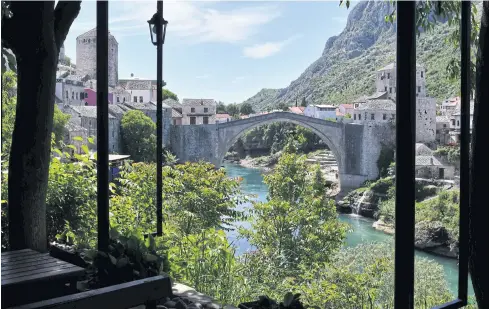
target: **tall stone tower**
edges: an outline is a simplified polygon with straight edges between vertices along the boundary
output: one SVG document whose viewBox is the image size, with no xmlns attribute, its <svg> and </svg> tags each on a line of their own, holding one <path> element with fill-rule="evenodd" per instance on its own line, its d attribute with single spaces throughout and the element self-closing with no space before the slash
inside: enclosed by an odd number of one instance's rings
<svg viewBox="0 0 489 309">
<path fill-rule="evenodd" d="M 76 48 L 76 56 L 77 74 L 84 76 L 88 74 L 91 79 L 96 79 L 96 28 L 95 28 L 77 37 Z M 114 87 L 117 85 L 118 79 L 118 43 L 113 35 L 112 36 L 109 31 L 108 54 L 108 78 L 109 86 Z"/>
<path fill-rule="evenodd" d="M 426 71 L 424 67 L 418 64 L 416 67 L 416 141 L 422 143 L 429 143 L 435 141 L 436 133 L 436 100 L 432 98 L 427 97 L 426 92 Z M 385 97 L 396 101 L 396 63 L 392 63 L 377 71 L 376 76 L 376 91 L 379 93 L 385 92 Z"/>
</svg>

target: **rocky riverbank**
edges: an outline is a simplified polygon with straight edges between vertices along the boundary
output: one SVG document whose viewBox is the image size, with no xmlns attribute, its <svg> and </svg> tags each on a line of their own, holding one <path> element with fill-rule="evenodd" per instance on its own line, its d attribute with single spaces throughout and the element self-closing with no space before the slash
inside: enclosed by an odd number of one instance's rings
<svg viewBox="0 0 489 309">
<path fill-rule="evenodd" d="M 394 177 L 386 177 L 351 192 L 342 199 L 337 202 L 337 208 L 340 213 L 353 213 L 376 220 L 373 224 L 372 227 L 387 234 L 392 235 L 395 233 L 394 220 L 394 205 L 393 198 L 395 193 L 393 189 L 394 181 Z M 445 225 L 437 219 L 419 219 L 415 226 L 415 248 L 431 253 L 450 258 L 456 258 L 458 254 L 458 243 L 456 237 L 453 236 Z M 442 193 L 454 189 L 451 185 L 447 187 L 446 183 L 433 181 L 421 180 L 416 180 L 416 200 L 421 204 L 429 203 L 436 200 Z M 384 209 L 379 209 L 383 201 L 387 201 L 383 204 Z M 417 217 L 419 214 L 419 207 L 417 205 Z"/>
</svg>

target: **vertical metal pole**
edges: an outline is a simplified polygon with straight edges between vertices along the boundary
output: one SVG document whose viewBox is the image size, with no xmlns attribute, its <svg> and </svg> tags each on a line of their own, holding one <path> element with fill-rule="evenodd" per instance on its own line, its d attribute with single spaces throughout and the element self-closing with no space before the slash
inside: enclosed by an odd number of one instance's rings
<svg viewBox="0 0 489 309">
<path fill-rule="evenodd" d="M 157 193 L 156 201 L 157 217 L 157 235 L 160 236 L 162 235 L 162 180 L 163 148 L 162 129 L 163 126 L 162 121 L 162 49 L 163 45 L 162 38 L 163 4 L 161 0 L 157 1 L 157 9 L 158 21 L 156 30 L 157 42 L 157 146 L 156 150 L 157 154 Z"/>
<path fill-rule="evenodd" d="M 415 9 L 416 1 L 397 1 L 397 21 L 396 84 L 397 89 L 396 102 L 396 212 L 395 225 L 396 229 L 395 238 L 395 286 L 394 309 L 414 309 L 414 254 L 415 200 L 415 140 L 416 136 L 415 123 L 415 115 L 416 99 L 415 92 L 416 82 Z"/>
<path fill-rule="evenodd" d="M 470 101 L 471 83 L 470 78 L 471 72 L 470 61 L 471 3 L 470 1 L 462 1 L 461 8 L 461 109 L 461 124 L 460 147 L 460 203 L 459 209 L 460 213 L 459 230 L 459 277 L 458 298 L 465 304 L 467 303 L 468 275 L 468 236 L 469 222 L 468 223 L 470 167 L 469 165 L 470 121 Z"/>
<path fill-rule="evenodd" d="M 107 251 L 109 240 L 109 164 L 108 159 L 109 147 L 108 118 L 108 1 L 97 1 L 97 44 L 96 48 L 97 64 L 97 161 L 97 209 L 98 231 L 98 249 L 102 251 Z"/>
</svg>

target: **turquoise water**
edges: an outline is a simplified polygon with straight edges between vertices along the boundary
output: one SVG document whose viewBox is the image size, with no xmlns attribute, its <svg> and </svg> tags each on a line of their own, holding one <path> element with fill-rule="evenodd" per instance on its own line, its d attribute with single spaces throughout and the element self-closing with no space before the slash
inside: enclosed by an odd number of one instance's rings
<svg viewBox="0 0 489 309">
<path fill-rule="evenodd" d="M 344 246 L 352 247 L 362 243 L 375 242 L 384 242 L 393 240 L 391 236 L 376 230 L 372 226 L 373 220 L 357 216 L 340 214 L 338 219 L 351 225 L 352 232 L 348 233 Z M 234 164 L 223 164 L 229 177 L 242 177 L 241 188 L 245 194 L 253 195 L 253 199 L 257 201 L 266 201 L 266 197 L 268 193 L 268 188 L 263 182 L 263 177 L 261 173 L 258 169 L 247 168 Z M 415 254 L 419 257 L 426 257 L 436 261 L 442 266 L 451 291 L 455 295 L 458 288 L 458 268 L 456 260 L 429 254 L 425 252 L 416 250 Z M 237 232 L 229 232 L 228 235 L 229 240 L 237 246 L 237 255 L 252 249 L 252 248 L 245 239 L 239 239 Z M 249 203 L 240 205 L 239 209 L 247 209 L 252 205 Z M 473 294 L 473 290 L 471 284 L 469 284 L 469 294 Z M 238 223 L 241 225 L 247 227 L 249 223 Z"/>
</svg>

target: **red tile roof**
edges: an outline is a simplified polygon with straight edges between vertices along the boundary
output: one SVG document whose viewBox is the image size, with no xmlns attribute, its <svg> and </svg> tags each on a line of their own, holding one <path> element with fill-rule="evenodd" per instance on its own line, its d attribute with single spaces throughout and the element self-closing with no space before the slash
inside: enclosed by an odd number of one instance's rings
<svg viewBox="0 0 489 309">
<path fill-rule="evenodd" d="M 216 114 L 216 118 L 223 118 L 221 119 L 230 118 L 232 117 L 228 114 Z"/>
<path fill-rule="evenodd" d="M 294 107 L 289 107 L 289 110 L 294 113 L 299 114 L 303 114 L 304 108 L 305 107 L 298 107 L 292 106 Z"/>
</svg>

